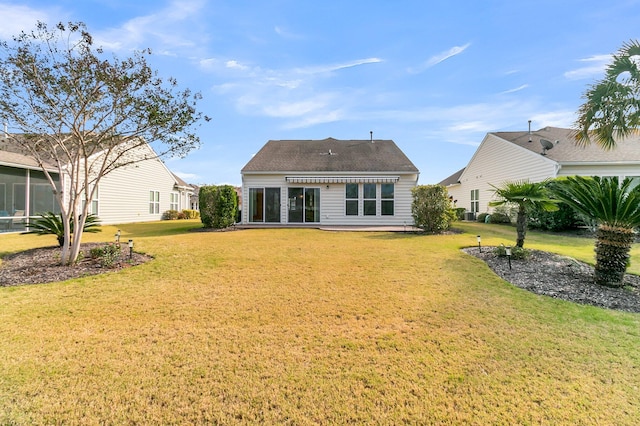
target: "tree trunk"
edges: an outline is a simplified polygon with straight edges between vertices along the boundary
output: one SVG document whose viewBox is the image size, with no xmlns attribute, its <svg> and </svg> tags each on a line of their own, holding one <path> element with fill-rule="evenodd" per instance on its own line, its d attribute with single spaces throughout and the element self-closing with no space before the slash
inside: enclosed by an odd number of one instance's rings
<svg viewBox="0 0 640 426">
<path fill-rule="evenodd" d="M 87 214 L 86 212 L 87 208 L 85 207 L 82 214 L 80 216 L 74 215 L 74 230 L 70 253 L 69 258 L 69 264 L 76 262 L 79 254 L 83 233 L 85 223 Z"/>
<path fill-rule="evenodd" d="M 524 244 L 527 228 L 526 211 L 523 205 L 521 205 L 518 210 L 516 224 L 517 233 L 517 237 L 516 246 L 522 248 Z"/>
<path fill-rule="evenodd" d="M 70 226 L 69 215 L 65 212 L 64 207 L 61 211 L 61 218 L 63 222 L 64 235 L 63 242 L 61 250 L 61 254 L 60 263 L 64 265 L 69 264 L 69 260 L 70 250 L 69 250 L 71 238 Z"/>
<path fill-rule="evenodd" d="M 629 261 L 631 247 L 635 239 L 635 234 L 633 230 L 629 228 L 600 225 L 596 232 L 596 241 L 595 245 L 596 261 L 594 279 L 597 284 L 612 287 L 620 287 L 624 285 L 623 280 Z"/>
</svg>

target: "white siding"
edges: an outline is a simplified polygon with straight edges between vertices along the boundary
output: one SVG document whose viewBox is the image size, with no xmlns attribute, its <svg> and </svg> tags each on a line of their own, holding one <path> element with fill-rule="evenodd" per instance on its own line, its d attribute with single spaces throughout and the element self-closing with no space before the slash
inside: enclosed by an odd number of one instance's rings
<svg viewBox="0 0 640 426">
<path fill-rule="evenodd" d="M 634 177 L 640 176 L 640 164 L 626 163 L 621 163 L 619 164 L 575 164 L 563 165 L 559 171 L 557 176 L 570 176 L 574 175 L 589 176 L 616 176 L 623 178 L 627 176 Z"/>
<path fill-rule="evenodd" d="M 159 159 L 143 161 L 115 170 L 104 176 L 99 185 L 99 218 L 103 224 L 113 224 L 160 220 L 163 212 L 170 209 L 170 193 L 175 191 L 175 180 L 169 171 Z M 158 214 L 149 214 L 149 194 L 151 190 L 160 192 L 160 208 Z"/>
<path fill-rule="evenodd" d="M 377 188 L 377 216 L 346 216 L 345 211 L 345 183 L 314 184 L 288 183 L 285 175 L 253 174 L 247 174 L 243 175 L 242 195 L 244 202 L 242 214 L 242 223 L 249 223 L 249 188 L 281 187 L 281 223 L 287 223 L 288 217 L 288 205 L 287 200 L 288 188 L 296 187 L 315 188 L 320 188 L 320 220 L 319 225 L 365 225 L 370 226 L 381 225 L 410 225 L 414 223 L 411 213 L 411 206 L 412 200 L 411 189 L 416 186 L 418 174 L 397 174 L 393 176 L 400 176 L 400 180 L 394 184 L 394 216 L 384 216 L 380 215 L 380 183 Z M 381 176 L 381 173 L 371 173 L 372 175 Z M 362 201 L 360 201 L 360 213 L 362 210 Z M 297 177 L 305 174 L 296 173 Z M 350 176 L 343 173 L 339 176 Z M 359 196 L 362 197 L 362 189 Z"/>
<path fill-rule="evenodd" d="M 465 208 L 470 212 L 471 198 L 471 190 L 479 189 L 479 212 L 486 212 L 491 211 L 487 204 L 494 198 L 492 185 L 498 187 L 507 181 L 514 181 L 527 179 L 532 182 L 536 182 L 555 177 L 557 166 L 555 162 L 545 157 L 489 134 L 488 134 L 483 141 L 460 177 L 460 185 L 448 188 L 449 194 L 457 201 L 456 207 Z"/>
</svg>

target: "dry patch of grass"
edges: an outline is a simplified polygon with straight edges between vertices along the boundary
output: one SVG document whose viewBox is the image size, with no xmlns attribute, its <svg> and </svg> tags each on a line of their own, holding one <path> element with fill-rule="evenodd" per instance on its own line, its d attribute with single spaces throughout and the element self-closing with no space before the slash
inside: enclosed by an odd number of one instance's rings
<svg viewBox="0 0 640 426">
<path fill-rule="evenodd" d="M 424 236 L 408 234 L 326 232 L 315 230 L 253 230 L 219 233 L 180 232 L 175 223 L 121 226 L 136 242 L 136 248 L 155 257 L 152 262 L 117 273 L 37 286 L 0 289 L 0 424 L 179 424 L 197 423 L 244 424 L 400 424 L 535 424 L 634 424 L 640 416 L 640 316 L 586 307 L 529 294 L 498 279 L 482 262 L 457 250 L 462 246 L 475 244 L 475 234 Z M 501 235 L 482 228 L 488 242 L 502 239 Z M 0 236 L 1 244 L 32 236 Z"/>
</svg>

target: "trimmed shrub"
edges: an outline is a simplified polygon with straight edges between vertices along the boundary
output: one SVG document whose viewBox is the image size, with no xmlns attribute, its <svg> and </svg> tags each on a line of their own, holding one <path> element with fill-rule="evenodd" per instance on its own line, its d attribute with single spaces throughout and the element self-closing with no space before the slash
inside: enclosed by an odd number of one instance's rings
<svg viewBox="0 0 640 426">
<path fill-rule="evenodd" d="M 175 220 L 179 218 L 179 212 L 175 210 L 168 210 L 164 212 L 162 216 L 162 220 Z"/>
<path fill-rule="evenodd" d="M 201 220 L 205 228 L 224 229 L 234 224 L 238 207 L 238 197 L 234 187 L 229 185 L 223 185 L 219 186 L 204 186 L 200 188 L 199 195 L 199 199 Z"/>
<path fill-rule="evenodd" d="M 477 213 L 476 220 L 478 222 L 483 223 L 486 221 L 486 217 L 490 214 L 488 213 L 479 213 L 478 215 Z"/>
<path fill-rule="evenodd" d="M 496 224 L 507 224 L 511 223 L 510 217 L 503 213 L 495 212 L 489 215 L 489 223 Z"/>
<path fill-rule="evenodd" d="M 465 216 L 466 208 L 462 207 L 460 208 L 456 208 L 455 211 L 456 218 L 461 221 L 464 220 Z"/>
<path fill-rule="evenodd" d="M 436 233 L 441 232 L 450 228 L 451 224 L 456 218 L 456 214 L 449 197 L 446 188 L 440 185 L 421 185 L 412 189 L 413 200 L 412 205 L 412 215 L 416 226 L 422 229 L 426 232 Z"/>
<path fill-rule="evenodd" d="M 196 219 L 200 218 L 200 212 L 196 210 L 189 209 L 185 209 L 181 211 L 184 215 L 186 219 Z"/>
</svg>

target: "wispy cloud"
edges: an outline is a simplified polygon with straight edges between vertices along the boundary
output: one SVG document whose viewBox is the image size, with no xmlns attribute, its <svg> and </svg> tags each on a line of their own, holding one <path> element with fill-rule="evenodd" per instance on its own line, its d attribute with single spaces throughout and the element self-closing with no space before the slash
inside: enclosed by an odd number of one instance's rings
<svg viewBox="0 0 640 426">
<path fill-rule="evenodd" d="M 165 7 L 154 13 L 134 18 L 118 27 L 95 33 L 94 37 L 96 44 L 113 51 L 130 50 L 151 47 L 157 47 L 156 52 L 167 55 L 175 55 L 174 49 L 183 48 L 194 48 L 201 44 L 206 35 L 193 29 L 201 15 L 201 10 L 207 6 L 206 0 L 173 0 Z M 200 40 L 193 39 L 192 34 L 197 34 Z"/>
<path fill-rule="evenodd" d="M 282 119 L 281 127 L 288 129 L 306 127 L 341 120 L 348 116 L 351 109 L 364 96 L 359 96 L 357 87 L 340 88 L 332 86 L 332 80 L 344 70 L 383 62 L 380 58 L 371 57 L 342 62 L 280 69 L 269 69 L 254 65 L 245 64 L 238 60 L 225 60 L 210 58 L 199 62 L 202 69 L 229 80 L 212 88 L 216 93 L 227 96 L 234 104 L 238 113 Z"/>
<path fill-rule="evenodd" d="M 287 29 L 281 26 L 275 26 L 274 28 L 274 32 L 281 37 L 287 39 L 300 40 L 305 38 L 301 35 L 290 31 Z"/>
<path fill-rule="evenodd" d="M 522 85 L 512 89 L 509 89 L 500 93 L 501 94 L 508 94 L 518 92 L 525 89 L 529 87 L 529 85 L 528 84 L 524 84 Z"/>
<path fill-rule="evenodd" d="M 382 62 L 382 59 L 373 57 L 373 58 L 360 59 L 344 63 L 330 64 L 327 65 L 297 68 L 293 72 L 304 74 L 316 74 L 332 72 L 348 68 L 356 67 L 362 65 L 373 64 Z"/>
<path fill-rule="evenodd" d="M 452 57 L 461 54 L 472 44 L 468 43 L 462 46 L 455 46 L 445 51 L 431 57 L 426 61 L 420 65 L 416 67 L 412 67 L 408 69 L 408 72 L 414 74 L 422 72 L 429 68 L 434 66 Z"/>
<path fill-rule="evenodd" d="M 612 60 L 612 55 L 593 55 L 595 56 L 579 60 L 586 65 L 573 70 L 568 71 L 564 73 L 565 78 L 572 80 L 577 80 L 581 79 L 594 78 L 602 76 L 608 63 Z"/>
<path fill-rule="evenodd" d="M 0 27 L 0 39 L 8 40 L 15 36 L 19 35 L 21 31 L 28 31 L 35 28 L 37 22 L 40 21 L 50 24 L 54 24 L 58 21 L 65 19 L 60 16 L 60 12 L 50 9 L 37 9 L 13 3 L 0 2 L 0 8 L 2 20 Z"/>
</svg>

